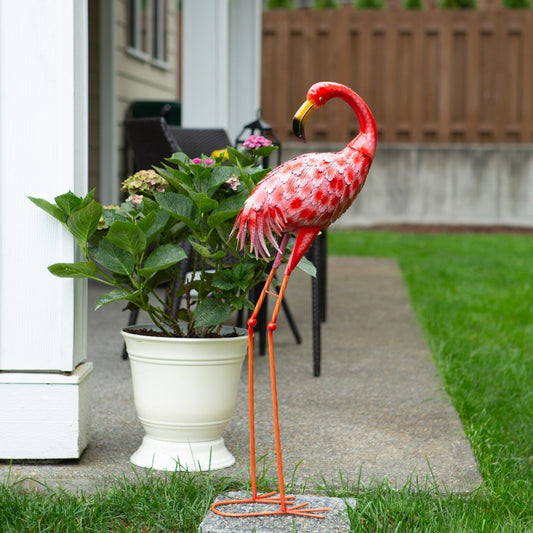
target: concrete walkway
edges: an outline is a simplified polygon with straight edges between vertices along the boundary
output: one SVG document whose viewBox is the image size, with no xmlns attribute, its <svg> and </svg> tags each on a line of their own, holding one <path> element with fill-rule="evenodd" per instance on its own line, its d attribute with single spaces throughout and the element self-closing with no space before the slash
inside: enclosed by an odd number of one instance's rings
<svg viewBox="0 0 533 533">
<path fill-rule="evenodd" d="M 400 271 L 394 261 L 385 259 L 331 257 L 329 261 L 328 320 L 323 326 L 322 377 L 313 378 L 310 332 L 310 280 L 298 270 L 290 282 L 287 296 L 304 338 L 304 344 L 295 346 L 282 313 L 276 335 L 276 357 L 286 481 L 312 494 L 315 481 L 340 486 L 342 480 L 370 484 L 386 479 L 399 488 L 409 482 L 445 486 L 451 491 L 466 492 L 478 486 L 481 480 L 470 446 L 457 415 L 443 389 L 409 303 Z M 0 463 L 0 479 L 25 479 L 27 484 L 89 491 L 109 485 L 118 477 L 134 478 L 135 474 L 128 460 L 140 443 L 143 432 L 137 420 L 132 398 L 129 363 L 120 358 L 122 343 L 119 331 L 126 323 L 128 314 L 120 312 L 121 305 L 114 304 L 89 314 L 89 360 L 94 361 L 93 435 L 89 446 L 80 460 L 21 464 Z M 248 450 L 246 364 L 243 372 L 237 410 L 225 433 L 226 445 L 237 457 L 236 465 L 224 471 L 225 475 L 248 476 Z M 257 454 L 267 456 L 266 464 L 273 460 L 268 370 L 268 358 L 256 356 L 257 438 Z M 98 286 L 90 285 L 90 307 L 102 291 Z"/>
</svg>

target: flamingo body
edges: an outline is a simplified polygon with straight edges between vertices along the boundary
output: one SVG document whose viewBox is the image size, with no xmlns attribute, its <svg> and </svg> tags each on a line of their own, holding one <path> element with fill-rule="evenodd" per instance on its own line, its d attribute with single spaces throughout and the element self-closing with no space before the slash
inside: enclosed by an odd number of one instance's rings
<svg viewBox="0 0 533 533">
<path fill-rule="evenodd" d="M 343 151 L 333 154 L 310 153 L 299 156 L 276 168 L 263 179 L 254 190 L 237 219 L 239 225 L 238 238 L 244 248 L 247 231 L 250 237 L 250 250 L 266 258 L 271 254 L 267 247 L 265 237 L 278 249 L 278 244 L 274 234 L 279 235 L 296 232 L 305 227 L 325 229 L 345 212 L 353 202 L 364 184 L 371 162 L 367 155 L 347 147 Z"/>
<path fill-rule="evenodd" d="M 271 243 L 279 255 L 284 253 L 278 237 L 297 232 L 305 228 L 312 228 L 316 235 L 321 229 L 325 229 L 336 220 L 351 206 L 364 184 L 374 155 L 377 135 L 375 123 L 370 111 L 362 99 L 351 89 L 333 82 L 322 82 L 312 86 L 307 95 L 307 107 L 321 107 L 329 98 L 341 97 L 356 111 L 360 124 L 360 132 L 342 151 L 335 153 L 310 153 L 301 155 L 282 164 L 270 172 L 256 187 L 247 200 L 236 220 L 234 231 L 238 228 L 237 239 L 244 249 L 247 233 L 250 240 L 250 251 L 266 259 L 271 256 L 267 242 Z M 293 253 L 300 258 L 305 254 L 305 250 L 295 246 Z M 296 256 L 291 263 L 297 264 Z"/>
</svg>

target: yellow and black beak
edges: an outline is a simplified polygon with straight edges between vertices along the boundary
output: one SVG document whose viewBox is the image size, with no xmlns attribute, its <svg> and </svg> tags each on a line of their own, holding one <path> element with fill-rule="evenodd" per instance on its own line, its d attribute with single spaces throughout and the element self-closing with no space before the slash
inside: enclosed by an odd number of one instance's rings
<svg viewBox="0 0 533 533">
<path fill-rule="evenodd" d="M 304 125 L 310 113 L 314 106 L 314 105 L 310 100 L 306 100 L 301 106 L 296 113 L 293 118 L 293 131 L 295 136 L 301 140 L 305 141 Z"/>
</svg>

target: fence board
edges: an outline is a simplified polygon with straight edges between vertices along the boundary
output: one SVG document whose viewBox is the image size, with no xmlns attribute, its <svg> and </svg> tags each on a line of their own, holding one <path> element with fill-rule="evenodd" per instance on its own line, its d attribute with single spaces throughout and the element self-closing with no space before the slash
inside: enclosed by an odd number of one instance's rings
<svg viewBox="0 0 533 533">
<path fill-rule="evenodd" d="M 263 13 L 263 43 L 262 114 L 284 141 L 291 137 L 290 127 L 292 115 L 302 100 L 308 87 L 316 81 L 327 79 L 341 82 L 351 86 L 365 98 L 374 112 L 381 142 L 533 142 L 533 14 L 532 10 L 446 11 L 363 11 L 344 6 L 338 10 L 318 11 L 309 10 L 267 11 Z M 326 113 L 315 114 L 308 124 L 308 136 L 317 141 L 345 141 L 357 131 L 357 122 L 342 102 L 338 105 L 331 102 Z"/>
</svg>

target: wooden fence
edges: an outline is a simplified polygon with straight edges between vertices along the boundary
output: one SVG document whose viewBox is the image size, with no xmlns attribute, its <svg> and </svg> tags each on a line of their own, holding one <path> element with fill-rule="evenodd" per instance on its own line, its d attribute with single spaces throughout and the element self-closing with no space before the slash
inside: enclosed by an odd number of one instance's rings
<svg viewBox="0 0 533 533">
<path fill-rule="evenodd" d="M 263 13 L 262 117 L 272 124 L 282 141 L 291 139 L 291 118 L 304 98 L 307 89 L 314 81 L 331 80 L 347 84 L 365 98 L 374 113 L 381 142 L 533 142 L 533 10 L 465 11 L 361 11 L 346 5 L 338 10 L 316 11 L 312 10 L 268 11 Z M 330 101 L 326 108 L 313 114 L 308 123 L 307 136 L 312 141 L 346 141 L 358 131 L 356 117 L 342 101 Z"/>
</svg>

